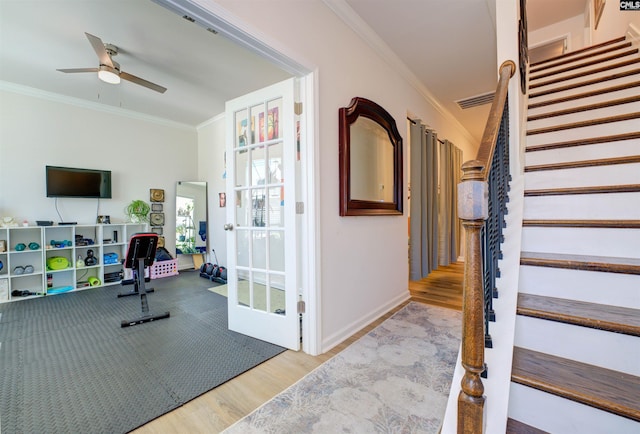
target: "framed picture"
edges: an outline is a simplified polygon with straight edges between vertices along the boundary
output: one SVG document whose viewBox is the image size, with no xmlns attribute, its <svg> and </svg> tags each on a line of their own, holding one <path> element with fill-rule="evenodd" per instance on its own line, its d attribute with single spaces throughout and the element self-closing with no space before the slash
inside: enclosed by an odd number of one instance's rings
<svg viewBox="0 0 640 434">
<path fill-rule="evenodd" d="M 163 227 L 157 226 L 151 228 L 151 232 L 155 233 L 159 235 L 163 235 Z"/>
<path fill-rule="evenodd" d="M 153 202 L 164 202 L 164 190 L 162 189 L 150 189 L 150 201 Z"/>
<path fill-rule="evenodd" d="M 163 226 L 165 220 L 164 213 L 150 213 L 149 219 L 150 221 L 151 226 Z"/>
<path fill-rule="evenodd" d="M 163 210 L 163 204 L 159 203 L 152 203 L 151 206 L 151 211 L 154 212 L 162 212 Z"/>
<path fill-rule="evenodd" d="M 110 216 L 106 215 L 99 215 L 97 218 L 97 223 L 100 224 L 110 224 Z"/>
<path fill-rule="evenodd" d="M 165 247 L 165 237 L 163 236 L 159 236 L 158 239 L 157 247 Z M 159 229 L 162 230 L 162 228 Z"/>
</svg>

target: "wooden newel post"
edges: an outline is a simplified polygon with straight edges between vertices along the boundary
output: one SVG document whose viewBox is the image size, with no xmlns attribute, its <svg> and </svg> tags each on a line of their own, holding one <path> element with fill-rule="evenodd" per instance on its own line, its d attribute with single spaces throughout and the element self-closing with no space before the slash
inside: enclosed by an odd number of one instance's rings
<svg viewBox="0 0 640 434">
<path fill-rule="evenodd" d="M 484 369 L 484 302 L 482 252 L 481 247 L 481 230 L 488 215 L 488 189 L 483 172 L 485 168 L 480 161 L 472 160 L 462 165 L 463 174 L 462 181 L 458 186 L 458 213 L 465 231 L 465 252 L 463 296 L 462 364 L 465 370 L 458 399 L 458 434 L 482 433 L 484 429 L 484 388 L 480 375 Z"/>
</svg>

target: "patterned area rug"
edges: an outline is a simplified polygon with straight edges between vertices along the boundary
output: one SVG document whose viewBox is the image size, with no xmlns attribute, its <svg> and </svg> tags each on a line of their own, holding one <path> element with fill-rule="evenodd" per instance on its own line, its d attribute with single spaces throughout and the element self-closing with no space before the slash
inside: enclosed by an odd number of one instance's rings
<svg viewBox="0 0 640 434">
<path fill-rule="evenodd" d="M 411 302 L 368 334 L 252 413 L 223 432 L 228 433 L 375 433 L 437 433 L 441 427 L 460 344 L 461 328 L 461 312 Z"/>
</svg>

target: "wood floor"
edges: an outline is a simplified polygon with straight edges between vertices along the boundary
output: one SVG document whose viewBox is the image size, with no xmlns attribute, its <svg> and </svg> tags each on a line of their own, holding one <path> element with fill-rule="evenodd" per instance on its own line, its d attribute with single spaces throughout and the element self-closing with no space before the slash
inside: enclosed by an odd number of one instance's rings
<svg viewBox="0 0 640 434">
<path fill-rule="evenodd" d="M 213 433 L 220 432 L 251 412 L 296 382 L 317 367 L 337 354 L 381 323 L 409 302 L 405 302 L 372 323 L 330 351 L 319 356 L 311 356 L 302 352 L 286 351 L 251 370 L 187 403 L 183 406 L 152 421 L 134 431 L 135 434 L 198 433 Z M 409 282 L 413 300 L 443 307 L 461 310 L 462 300 L 462 263 L 456 263 L 433 271 L 429 277 L 418 282 Z"/>
</svg>

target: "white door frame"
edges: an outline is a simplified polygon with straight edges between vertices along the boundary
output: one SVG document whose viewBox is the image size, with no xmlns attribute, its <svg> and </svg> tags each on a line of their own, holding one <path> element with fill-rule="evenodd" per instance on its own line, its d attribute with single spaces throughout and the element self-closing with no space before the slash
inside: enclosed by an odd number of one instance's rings
<svg viewBox="0 0 640 434">
<path fill-rule="evenodd" d="M 194 19 L 196 24 L 206 28 L 214 28 L 222 35 L 277 65 L 300 79 L 300 101 L 303 105 L 303 112 L 301 116 L 302 130 L 304 134 L 301 138 L 301 174 L 298 186 L 300 197 L 296 200 L 304 202 L 304 212 L 300 221 L 301 226 L 298 256 L 300 260 L 300 293 L 306 304 L 306 312 L 302 317 L 302 351 L 312 355 L 319 355 L 321 350 L 320 257 L 320 230 L 318 222 L 319 210 L 319 184 L 316 177 L 319 172 L 319 153 L 315 143 L 319 143 L 317 131 L 318 91 L 317 67 L 306 65 L 303 59 L 298 60 L 296 54 L 286 53 L 286 49 L 273 41 L 269 41 L 265 36 L 211 0 L 152 0 L 182 16 L 186 15 Z"/>
</svg>

